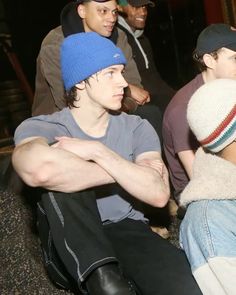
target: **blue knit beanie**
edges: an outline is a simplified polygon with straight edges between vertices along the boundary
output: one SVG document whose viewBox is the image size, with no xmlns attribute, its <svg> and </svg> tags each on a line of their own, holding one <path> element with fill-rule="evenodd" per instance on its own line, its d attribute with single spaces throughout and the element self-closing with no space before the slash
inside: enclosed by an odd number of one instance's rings
<svg viewBox="0 0 236 295">
<path fill-rule="evenodd" d="M 64 84 L 66 90 L 68 90 L 76 84 L 82 81 L 101 70 L 113 65 L 126 64 L 126 60 L 120 48 L 116 47 L 113 42 L 106 38 L 101 36 L 94 32 L 88 32 L 86 33 L 79 33 L 71 35 L 65 38 L 62 44 L 61 49 L 61 65 L 62 77 Z"/>
</svg>

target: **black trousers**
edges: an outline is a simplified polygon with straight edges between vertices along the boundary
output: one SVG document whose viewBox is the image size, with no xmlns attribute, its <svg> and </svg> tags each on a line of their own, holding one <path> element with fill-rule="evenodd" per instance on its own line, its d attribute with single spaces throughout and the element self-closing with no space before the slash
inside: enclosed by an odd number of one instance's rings
<svg viewBox="0 0 236 295">
<path fill-rule="evenodd" d="M 126 219 L 119 222 L 102 225 L 96 202 L 96 197 L 93 191 L 85 191 L 83 192 L 69 194 L 54 192 L 47 193 L 42 196 L 42 203 L 47 216 L 54 244 L 58 254 L 66 269 L 70 275 L 77 283 L 83 292 L 83 282 L 94 269 L 109 262 L 118 262 L 125 276 L 133 281 L 142 295 L 169 295 L 173 294 L 178 295 L 199 295 L 201 293 L 191 273 L 190 268 L 183 251 L 178 249 L 152 231 L 148 225 L 141 221 Z"/>
</svg>

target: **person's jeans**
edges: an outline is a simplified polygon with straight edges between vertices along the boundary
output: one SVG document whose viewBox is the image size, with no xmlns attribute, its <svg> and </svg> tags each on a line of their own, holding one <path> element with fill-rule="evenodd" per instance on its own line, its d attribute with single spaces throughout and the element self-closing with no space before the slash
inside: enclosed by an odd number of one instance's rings
<svg viewBox="0 0 236 295">
<path fill-rule="evenodd" d="M 184 218 L 181 224 L 180 233 L 180 242 L 181 246 L 185 251 L 191 266 L 194 275 L 199 285 L 204 292 L 204 294 L 235 294 L 235 289 L 234 282 L 236 275 L 236 200 L 202 200 L 200 201 L 192 202 L 188 207 Z"/>
</svg>

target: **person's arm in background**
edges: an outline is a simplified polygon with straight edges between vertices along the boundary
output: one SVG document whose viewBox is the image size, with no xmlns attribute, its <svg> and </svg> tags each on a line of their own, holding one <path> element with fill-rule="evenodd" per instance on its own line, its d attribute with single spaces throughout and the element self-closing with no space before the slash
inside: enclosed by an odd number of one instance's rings
<svg viewBox="0 0 236 295">
<path fill-rule="evenodd" d="M 54 112 L 60 110 L 66 106 L 64 98 L 64 88 L 61 76 L 60 61 L 60 45 L 63 39 L 64 38 L 60 27 L 57 27 L 48 34 L 43 41 L 41 47 L 37 60 L 37 66 L 35 84 L 35 93 L 34 100 L 32 108 L 32 115 L 34 116 L 42 114 L 49 114 Z"/>
<path fill-rule="evenodd" d="M 169 124 L 168 129 L 171 135 L 173 145 L 173 149 L 176 155 L 181 163 L 190 180 L 192 176 L 192 167 L 195 155 L 195 151 L 196 151 L 199 145 L 195 137 L 191 131 L 188 124 L 186 114 L 186 105 L 179 103 L 168 113 L 168 120 Z M 165 126 L 165 124 L 162 125 Z"/>
<path fill-rule="evenodd" d="M 192 150 L 185 150 L 187 151 L 182 151 L 178 153 L 178 156 L 187 174 L 190 180 L 192 177 L 192 169 L 195 156 L 195 152 Z"/>
</svg>

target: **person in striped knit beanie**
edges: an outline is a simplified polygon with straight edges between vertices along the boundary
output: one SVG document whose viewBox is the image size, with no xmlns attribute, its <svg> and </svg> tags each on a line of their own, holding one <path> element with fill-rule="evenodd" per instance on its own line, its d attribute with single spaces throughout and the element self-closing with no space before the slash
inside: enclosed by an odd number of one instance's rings
<svg viewBox="0 0 236 295">
<path fill-rule="evenodd" d="M 226 79 L 217 79 L 201 86 L 192 96 L 189 102 L 187 110 L 187 119 L 190 127 L 199 142 L 201 146 L 196 153 L 193 170 L 193 177 L 182 193 L 180 199 L 180 204 L 188 208 L 180 228 L 180 242 L 181 246 L 185 251 L 191 266 L 192 272 L 200 288 L 204 295 L 235 295 L 235 287 L 234 280 L 236 276 L 236 163 L 236 80 Z"/>
</svg>

